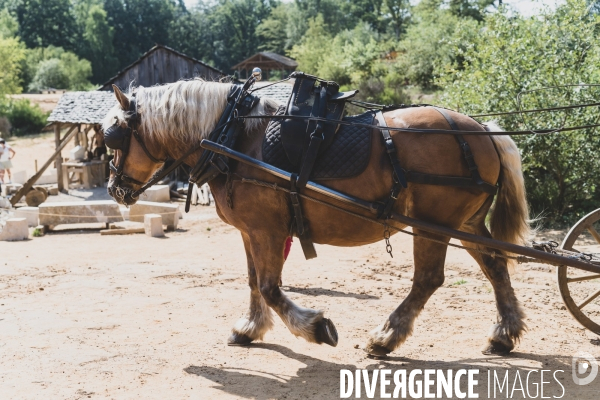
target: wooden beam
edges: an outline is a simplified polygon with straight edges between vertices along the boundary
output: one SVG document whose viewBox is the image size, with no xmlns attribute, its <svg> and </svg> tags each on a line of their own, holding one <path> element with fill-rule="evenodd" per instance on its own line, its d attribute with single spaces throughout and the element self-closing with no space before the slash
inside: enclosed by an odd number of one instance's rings
<svg viewBox="0 0 600 400">
<path fill-rule="evenodd" d="M 60 151 L 62 148 L 60 147 L 61 143 L 60 130 L 61 124 L 57 123 L 54 127 L 55 137 L 55 149 L 61 149 L 57 151 L 55 158 L 57 155 L 56 161 L 57 179 L 58 191 L 61 192 L 64 190 L 64 187 L 62 171 L 62 156 Z"/>
<path fill-rule="evenodd" d="M 10 201 L 13 206 L 26 194 L 49 166 L 53 162 L 56 157 L 57 161 L 57 177 L 61 183 L 62 181 L 62 174 L 58 168 L 59 164 L 60 154 L 63 149 L 69 142 L 78 132 L 73 128 L 70 129 L 68 134 L 62 142 L 58 146 L 55 152 L 46 162 L 33 177 L 29 179 L 17 193 L 12 197 Z M 58 135 L 60 135 L 60 126 L 58 126 Z M 55 126 L 55 136 L 57 131 L 57 126 Z"/>
</svg>

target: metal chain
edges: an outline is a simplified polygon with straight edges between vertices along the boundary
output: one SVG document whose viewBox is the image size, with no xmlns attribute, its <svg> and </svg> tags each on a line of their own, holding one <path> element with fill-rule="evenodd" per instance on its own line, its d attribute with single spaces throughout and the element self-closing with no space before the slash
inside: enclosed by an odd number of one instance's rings
<svg viewBox="0 0 600 400">
<path fill-rule="evenodd" d="M 389 228 L 389 226 L 386 219 L 384 222 L 384 231 L 383 236 L 385 241 L 386 247 L 386 252 L 391 256 L 389 257 L 393 258 L 392 249 L 392 247 L 389 240 L 391 235 Z"/>
</svg>

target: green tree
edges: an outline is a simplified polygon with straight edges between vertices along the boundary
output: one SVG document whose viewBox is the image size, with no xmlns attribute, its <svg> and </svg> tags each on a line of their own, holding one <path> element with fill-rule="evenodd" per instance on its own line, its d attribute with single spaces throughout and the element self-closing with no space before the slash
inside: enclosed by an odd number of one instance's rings
<svg viewBox="0 0 600 400">
<path fill-rule="evenodd" d="M 13 16 L 12 16 L 7 8 L 3 8 L 5 9 L 0 10 L 0 38 L 8 38 L 16 36 L 19 28 L 17 19 Z"/>
<path fill-rule="evenodd" d="M 445 91 L 443 98 L 446 105 L 469 114 L 493 111 L 508 111 L 523 108 L 540 108 L 569 104 L 579 104 L 596 101 L 600 93 L 593 88 L 555 87 L 568 83 L 599 83 L 600 48 L 596 39 L 600 23 L 600 16 L 590 13 L 584 0 L 568 0 L 554 11 L 546 10 L 540 17 L 522 18 L 503 10 L 487 17 L 483 26 L 473 34 L 471 25 L 459 26 L 452 42 L 455 52 L 462 55 L 451 64 L 438 68 L 439 84 Z M 524 172 L 530 202 L 535 212 L 546 213 L 551 221 L 571 221 L 596 206 L 600 200 L 600 188 L 597 184 L 596 172 L 600 169 L 600 145 L 596 130 L 589 129 L 570 133 L 514 137 L 522 152 Z M 600 120 L 597 109 L 581 109 L 568 112 L 547 112 L 533 115 L 501 117 L 499 121 L 505 129 L 536 129 L 552 127 L 594 124 Z"/>
<path fill-rule="evenodd" d="M 96 83 L 102 83 L 111 77 L 116 71 L 118 61 L 114 54 L 114 48 L 113 44 L 114 36 L 114 29 L 108 23 L 107 18 L 107 14 L 100 5 L 93 5 L 88 11 L 85 21 L 83 39 L 87 45 L 84 54 L 87 59 L 91 61 L 92 69 L 92 81 Z"/>
<path fill-rule="evenodd" d="M 7 38 L 0 38 L 0 95 L 2 98 L 7 94 L 20 93 L 22 89 L 20 77 L 20 73 L 25 57 L 25 49 L 22 43 L 17 38 L 9 37 Z"/>
<path fill-rule="evenodd" d="M 50 45 L 62 47 L 71 50 L 75 48 L 74 44 L 77 32 L 75 19 L 72 10 L 72 6 L 69 0 L 21 0 L 16 7 L 16 14 L 19 25 L 19 35 L 23 41 L 29 48 L 40 47 L 46 47 Z"/>
<path fill-rule="evenodd" d="M 59 47 L 50 46 L 46 49 L 38 48 L 27 51 L 27 70 L 24 75 L 29 78 L 28 85 L 28 90 L 33 91 L 40 91 L 48 88 L 78 90 L 88 90 L 92 88 L 89 80 L 92 74 L 91 63 L 87 60 L 78 58 L 74 53 L 66 51 Z"/>
</svg>

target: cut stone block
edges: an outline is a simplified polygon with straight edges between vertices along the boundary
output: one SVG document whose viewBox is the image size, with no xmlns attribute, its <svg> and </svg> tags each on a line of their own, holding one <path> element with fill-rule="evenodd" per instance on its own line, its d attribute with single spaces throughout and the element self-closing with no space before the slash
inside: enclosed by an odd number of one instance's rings
<svg viewBox="0 0 600 400">
<path fill-rule="evenodd" d="M 27 221 L 29 227 L 35 227 L 39 225 L 39 207 L 21 207 L 16 209 L 14 214 L 16 218 L 25 218 Z"/>
<path fill-rule="evenodd" d="M 178 223 L 178 219 L 177 212 L 179 208 L 179 205 L 143 201 L 139 201 L 130 207 L 129 216 L 129 220 L 135 222 L 144 222 L 144 214 L 158 214 L 162 216 L 162 221 L 163 225 L 167 225 L 167 229 L 172 230 L 176 230 Z"/>
<path fill-rule="evenodd" d="M 162 225 L 162 219 L 161 215 L 157 214 L 145 214 L 144 217 L 144 226 L 145 234 L 152 237 L 163 237 L 164 233 Z"/>
<path fill-rule="evenodd" d="M 123 222 L 123 217 L 117 203 L 111 200 L 103 201 L 62 202 L 52 203 L 44 203 L 39 206 L 39 222 L 41 225 L 52 226 L 63 224 L 91 223 L 102 223 Z"/>
<path fill-rule="evenodd" d="M 140 200 L 144 201 L 155 202 L 170 202 L 170 190 L 168 185 L 154 185 L 146 190 L 143 194 L 140 195 Z"/>
<path fill-rule="evenodd" d="M 52 184 L 56 184 L 57 182 L 57 171 L 54 167 L 54 169 L 49 169 L 45 171 L 42 175 L 35 183 L 37 185 Z"/>
<path fill-rule="evenodd" d="M 28 239 L 29 234 L 27 220 L 26 218 L 11 218 L 6 220 L 6 224 L 0 233 L 0 241 L 13 241 L 24 240 Z"/>
<path fill-rule="evenodd" d="M 130 211 L 129 208 L 125 207 L 120 207 L 120 211 L 122 215 L 124 220 L 129 220 L 129 215 Z"/>
<path fill-rule="evenodd" d="M 12 182 L 15 183 L 20 184 L 24 184 L 27 180 L 27 175 L 26 171 L 22 170 L 18 171 L 12 171 Z"/>
</svg>

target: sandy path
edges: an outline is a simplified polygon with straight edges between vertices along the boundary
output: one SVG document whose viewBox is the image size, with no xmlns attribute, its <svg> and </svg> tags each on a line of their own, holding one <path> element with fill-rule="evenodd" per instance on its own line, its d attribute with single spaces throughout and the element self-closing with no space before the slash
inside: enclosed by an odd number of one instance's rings
<svg viewBox="0 0 600 400">
<path fill-rule="evenodd" d="M 224 343 L 235 321 L 244 314 L 248 303 L 244 254 L 240 234 L 218 220 L 213 208 L 198 208 L 181 222 L 180 229 L 159 240 L 140 235 L 100 236 L 97 231 L 57 233 L 17 243 L 0 242 L 0 399 L 151 398 L 155 399 L 272 398 L 338 398 L 340 368 L 431 368 L 456 369 L 480 366 L 480 398 L 485 398 L 487 370 L 562 369 L 566 372 L 560 376 L 570 398 L 597 399 L 600 379 L 585 387 L 575 387 L 571 379 L 571 356 L 580 349 L 600 357 L 598 337 L 583 330 L 563 308 L 551 269 L 537 264 L 520 266 L 512 276 L 517 295 L 527 310 L 529 331 L 511 357 L 485 357 L 479 352 L 496 314 L 492 289 L 470 257 L 463 250 L 449 249 L 445 285 L 434 295 L 419 318 L 413 337 L 387 360 L 367 359 L 362 351 L 369 330 L 380 324 L 408 293 L 412 272 L 411 239 L 405 236 L 393 236 L 394 259 L 386 255 L 383 243 L 357 248 L 318 247 L 319 258 L 306 262 L 296 241 L 284 270 L 284 290 L 300 305 L 322 309 L 336 324 L 341 339 L 337 348 L 309 344 L 291 335 L 277 317 L 274 330 L 262 342 L 247 348 L 227 347 Z M 561 393 L 554 385 L 548 394 Z"/>
</svg>

